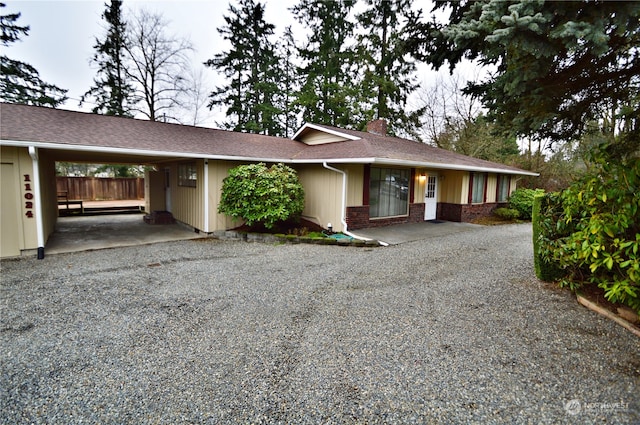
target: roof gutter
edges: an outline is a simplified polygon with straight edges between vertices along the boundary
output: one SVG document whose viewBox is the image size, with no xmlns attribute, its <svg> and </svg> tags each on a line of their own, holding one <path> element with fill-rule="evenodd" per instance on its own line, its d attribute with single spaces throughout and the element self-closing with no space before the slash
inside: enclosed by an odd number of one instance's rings
<svg viewBox="0 0 640 425">
<path fill-rule="evenodd" d="M 343 231 L 342 233 L 355 239 L 365 240 L 369 240 L 371 239 L 361 237 L 353 234 L 348 231 L 348 226 L 346 220 L 346 195 L 347 179 L 347 175 L 345 171 L 329 166 L 325 160 L 322 165 L 326 169 L 342 174 L 342 198 L 341 219 L 341 223 L 343 226 Z"/>
<path fill-rule="evenodd" d="M 47 142 L 36 142 L 9 140 L 0 140 L 1 145 L 20 147 L 32 147 L 56 150 L 69 150 L 98 153 L 111 153 L 136 156 L 192 158 L 200 159 L 204 158 L 216 160 L 242 161 L 299 164 L 326 164 L 328 160 L 335 164 L 377 164 L 452 170 L 461 171 L 486 172 L 530 176 L 539 176 L 539 173 L 523 170 L 514 170 L 486 167 L 449 164 L 375 157 L 355 158 L 309 159 L 274 158 L 226 155 L 211 155 L 203 153 L 197 153 L 166 151 L 159 151 L 98 146 L 60 144 Z"/>
<path fill-rule="evenodd" d="M 539 176 L 539 173 L 523 170 L 502 169 L 498 168 L 449 164 L 415 161 L 372 157 L 370 158 L 342 158 L 330 159 L 331 163 L 338 164 L 375 164 L 401 166 L 409 167 L 424 168 L 444 170 L 462 171 L 483 172 L 487 172 L 503 174 L 530 176 Z M 294 159 L 287 162 L 298 164 L 311 164 L 320 162 L 317 159 L 299 160 Z"/>
<path fill-rule="evenodd" d="M 289 159 L 267 158 L 226 155 L 210 155 L 203 153 L 180 152 L 170 151 L 159 151 L 113 147 L 61 144 L 45 142 L 33 142 L 10 140 L 0 140 L 0 145 L 16 147 L 34 147 L 43 149 L 60 150 L 72 150 L 76 152 L 106 153 L 139 156 L 155 157 L 162 158 L 171 157 L 201 159 L 207 159 L 237 161 L 268 162 L 273 163 L 288 163 L 293 162 Z"/>
</svg>

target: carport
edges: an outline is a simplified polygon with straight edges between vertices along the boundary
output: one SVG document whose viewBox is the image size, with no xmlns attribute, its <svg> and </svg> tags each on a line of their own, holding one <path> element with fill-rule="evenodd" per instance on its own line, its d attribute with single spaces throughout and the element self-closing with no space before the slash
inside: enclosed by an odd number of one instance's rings
<svg viewBox="0 0 640 425">
<path fill-rule="evenodd" d="M 143 222 L 143 214 L 116 214 L 85 216 L 78 216 L 62 217 L 58 219 L 56 230 L 50 237 L 45 247 L 47 254 L 54 254 L 149 244 L 153 243 L 202 238 L 202 236 L 186 226 L 179 224 L 150 225 Z"/>
</svg>

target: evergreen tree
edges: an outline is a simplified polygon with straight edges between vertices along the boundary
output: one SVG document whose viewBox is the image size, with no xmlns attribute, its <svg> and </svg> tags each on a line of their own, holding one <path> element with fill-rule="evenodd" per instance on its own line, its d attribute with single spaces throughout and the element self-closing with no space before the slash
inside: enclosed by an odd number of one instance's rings
<svg viewBox="0 0 640 425">
<path fill-rule="evenodd" d="M 302 108 L 304 121 L 347 128 L 362 129 L 371 116 L 363 113 L 360 103 L 361 97 L 359 83 L 361 76 L 358 72 L 357 55 L 354 47 L 348 43 L 354 32 L 354 23 L 348 18 L 355 1 L 349 0 L 340 1 L 324 0 L 303 0 L 291 9 L 296 17 L 310 32 L 305 46 L 299 49 L 299 54 L 303 62 L 300 72 L 303 81 L 301 89 L 297 96 L 296 103 Z"/>
<path fill-rule="evenodd" d="M 128 80 L 125 66 L 126 44 L 126 24 L 122 16 L 122 0 L 111 0 L 110 4 L 105 4 L 106 9 L 102 15 L 108 26 L 104 41 L 97 40 L 94 46 L 95 52 L 91 62 L 98 65 L 97 75 L 94 79 L 94 86 L 82 96 L 80 105 L 88 98 L 95 98 L 95 107 L 91 109 L 95 113 L 102 113 L 107 115 L 126 116 L 132 116 L 131 109 L 136 102 L 134 89 Z"/>
<path fill-rule="evenodd" d="M 415 78 L 415 66 L 410 57 L 406 40 L 407 35 L 414 30 L 420 19 L 421 11 L 411 11 L 411 0 L 366 0 L 367 10 L 358 15 L 358 21 L 363 31 L 359 38 L 359 55 L 363 61 L 365 69 L 363 84 L 363 93 L 368 93 L 372 100 L 373 118 L 383 118 L 388 122 L 391 135 L 403 131 L 417 137 L 415 129 L 420 126 L 419 117 L 423 111 L 406 111 L 408 95 L 418 88 Z"/>
<path fill-rule="evenodd" d="M 299 89 L 300 83 L 300 79 L 295 59 L 297 54 L 297 50 L 290 25 L 285 30 L 278 47 L 277 55 L 279 60 L 278 73 L 278 90 L 277 101 L 278 107 L 282 112 L 279 121 L 283 131 L 283 136 L 287 137 L 291 137 L 299 127 L 299 120 L 300 108 L 295 102 L 295 94 Z"/>
<path fill-rule="evenodd" d="M 21 103 L 42 106 L 56 107 L 67 100 L 66 93 L 67 91 L 56 86 L 45 82 L 40 78 L 39 73 L 34 67 L 26 63 L 9 58 L 3 53 L 0 57 L 0 101 L 12 103 Z M 21 16 L 20 12 L 6 15 L 0 15 L 1 43 L 5 49 L 12 43 L 16 42 L 23 36 L 28 36 L 29 26 L 21 26 L 16 23 Z M 5 3 L 0 3 L 0 8 L 6 7 Z"/>
<path fill-rule="evenodd" d="M 449 22 L 445 24 L 429 23 L 414 33 L 413 40 L 421 50 L 421 56 L 437 68 L 449 62 L 451 70 L 465 58 L 496 66 L 496 71 L 485 80 L 468 84 L 466 92 L 481 98 L 490 115 L 505 129 L 517 135 L 530 136 L 557 141 L 579 138 L 589 122 L 597 119 L 605 130 L 636 135 L 628 138 L 638 144 L 640 97 L 640 2 L 580 1 L 566 2 L 485 0 L 481 1 L 438 1 L 435 7 L 450 10 Z"/>
<path fill-rule="evenodd" d="M 267 23 L 264 18 L 265 6 L 252 0 L 240 0 L 239 7 L 229 6 L 230 15 L 224 16 L 226 25 L 218 29 L 223 38 L 231 42 L 231 50 L 217 54 L 204 64 L 224 73 L 229 80 L 228 84 L 217 88 L 211 94 L 210 108 L 216 105 L 227 105 L 226 115 L 231 119 L 224 123 L 219 123 L 222 127 L 230 130 L 273 135 L 283 135 L 284 131 L 278 119 L 282 111 L 277 105 L 276 95 L 278 91 L 277 78 L 278 61 L 275 51 L 275 45 L 269 40 L 274 33 L 274 25 Z"/>
</svg>

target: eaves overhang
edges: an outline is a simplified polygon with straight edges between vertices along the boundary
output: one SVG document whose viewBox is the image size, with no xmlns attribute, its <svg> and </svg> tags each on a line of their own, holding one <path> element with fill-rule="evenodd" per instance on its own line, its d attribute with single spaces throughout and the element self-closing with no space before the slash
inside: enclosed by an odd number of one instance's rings
<svg viewBox="0 0 640 425">
<path fill-rule="evenodd" d="M 524 170 L 505 169 L 490 167 L 485 167 L 459 164 L 439 163 L 424 161 L 412 161 L 397 159 L 368 157 L 370 158 L 338 158 L 294 160 L 289 162 L 302 164 L 307 163 L 321 164 L 325 162 L 332 164 L 373 164 L 421 168 L 476 172 L 485 172 L 516 175 L 539 176 L 539 173 L 532 172 Z"/>
<path fill-rule="evenodd" d="M 86 145 L 75 145 L 45 142 L 9 140 L 0 140 L 0 145 L 18 147 L 32 147 L 52 150 L 82 152 L 97 154 L 123 155 L 159 158 L 184 158 L 241 161 L 262 162 L 296 164 L 321 164 L 325 162 L 333 164 L 373 164 L 422 168 L 463 171 L 478 172 L 485 172 L 529 176 L 539 176 L 539 173 L 522 170 L 514 170 L 459 164 L 444 163 L 386 158 L 369 157 L 355 158 L 324 158 L 300 159 L 265 157 L 267 156 L 226 155 L 173 151 L 165 151 Z"/>
<path fill-rule="evenodd" d="M 48 149 L 52 150 L 82 152 L 97 154 L 118 154 L 130 156 L 152 157 L 163 158 L 182 158 L 203 159 L 226 160 L 232 161 L 285 162 L 290 162 L 291 160 L 283 158 L 255 157 L 246 156 L 220 155 L 200 153 L 173 151 L 165 151 L 111 147 L 83 145 L 75 145 L 44 142 L 5 140 L 0 140 L 0 145 L 18 147 L 35 147 L 41 149 Z"/>
</svg>

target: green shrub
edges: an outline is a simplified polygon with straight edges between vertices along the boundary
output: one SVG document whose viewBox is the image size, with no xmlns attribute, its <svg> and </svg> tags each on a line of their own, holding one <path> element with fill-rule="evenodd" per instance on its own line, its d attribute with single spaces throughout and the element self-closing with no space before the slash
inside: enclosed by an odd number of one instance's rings
<svg viewBox="0 0 640 425">
<path fill-rule="evenodd" d="M 532 215 L 533 199 L 535 195 L 544 193 L 544 189 L 531 189 L 521 188 L 514 191 L 509 198 L 509 208 L 517 210 L 520 213 L 519 218 L 525 220 L 531 220 Z"/>
<path fill-rule="evenodd" d="M 241 165 L 230 170 L 228 176 L 223 181 L 222 194 L 218 212 L 237 218 L 243 218 L 248 226 L 258 223 L 271 230 L 278 222 L 297 217 L 301 214 L 304 208 L 304 190 L 298 179 L 296 171 L 283 164 L 277 164 L 267 168 L 265 164 L 260 164 Z"/>
<path fill-rule="evenodd" d="M 559 194 L 538 194 L 534 198 L 532 213 L 533 247 L 534 249 L 534 267 L 536 275 L 540 280 L 552 282 L 564 277 L 565 273 L 553 259 L 551 253 L 548 248 L 548 241 L 558 238 L 554 231 L 557 215 L 553 213 L 553 206 L 558 206 L 557 198 Z"/>
<path fill-rule="evenodd" d="M 495 215 L 503 219 L 508 220 L 513 220 L 519 218 L 520 214 L 519 210 L 508 208 L 497 208 L 493 211 L 494 215 Z"/>
<path fill-rule="evenodd" d="M 635 158 L 621 161 L 609 158 L 604 149 L 594 154 L 594 167 L 588 174 L 550 201 L 547 211 L 541 211 L 545 216 L 541 221 L 540 252 L 543 258 L 555 263 L 567 273 L 564 284 L 576 290 L 584 283 L 593 283 L 604 289 L 608 301 L 626 304 L 640 314 L 640 196 L 640 160 Z"/>
</svg>

